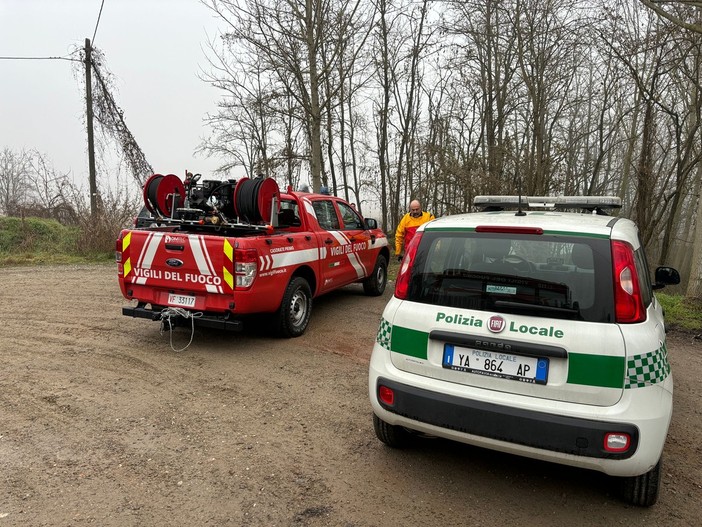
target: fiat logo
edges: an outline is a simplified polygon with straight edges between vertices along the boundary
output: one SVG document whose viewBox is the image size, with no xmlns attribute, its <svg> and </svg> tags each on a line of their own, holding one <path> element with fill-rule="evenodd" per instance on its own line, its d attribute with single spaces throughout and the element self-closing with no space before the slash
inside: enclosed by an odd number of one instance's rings
<svg viewBox="0 0 702 527">
<path fill-rule="evenodd" d="M 183 261 L 180 260 L 175 258 L 170 258 L 166 260 L 166 264 L 171 267 L 179 267 L 183 265 Z"/>
<path fill-rule="evenodd" d="M 493 333 L 500 333 L 504 329 L 506 325 L 506 321 L 500 316 L 495 315 L 489 318 L 487 325 L 488 330 Z"/>
</svg>

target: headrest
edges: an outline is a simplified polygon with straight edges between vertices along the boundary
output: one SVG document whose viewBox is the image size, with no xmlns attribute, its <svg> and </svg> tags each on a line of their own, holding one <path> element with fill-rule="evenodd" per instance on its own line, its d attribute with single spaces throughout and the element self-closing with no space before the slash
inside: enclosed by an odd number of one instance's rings
<svg viewBox="0 0 702 527">
<path fill-rule="evenodd" d="M 480 239 L 478 245 L 478 250 L 482 252 L 485 257 L 495 259 L 503 258 L 509 254 L 511 246 L 511 240 L 507 239 Z"/>
<path fill-rule="evenodd" d="M 575 244 L 572 250 L 571 257 L 573 263 L 576 267 L 586 269 L 594 269 L 594 264 L 592 250 L 589 246 L 582 244 Z"/>
</svg>

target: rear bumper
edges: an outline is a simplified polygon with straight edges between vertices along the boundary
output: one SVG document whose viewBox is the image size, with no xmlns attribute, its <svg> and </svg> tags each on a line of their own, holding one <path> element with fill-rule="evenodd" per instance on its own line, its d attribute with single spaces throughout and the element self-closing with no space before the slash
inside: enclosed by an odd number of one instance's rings
<svg viewBox="0 0 702 527">
<path fill-rule="evenodd" d="M 194 321 L 195 326 L 211 328 L 229 331 L 240 331 L 244 328 L 242 320 L 231 318 L 227 315 L 199 314 L 197 316 L 191 317 L 185 317 L 177 315 L 172 315 L 168 317 L 172 328 L 180 326 L 191 327 Z M 137 318 L 142 318 L 154 321 L 162 321 L 162 310 L 157 310 L 146 308 L 146 304 L 139 303 L 136 307 L 122 307 L 122 315 L 127 316 Z"/>
<path fill-rule="evenodd" d="M 462 398 L 435 392 L 407 385 L 380 377 L 376 384 L 376 400 L 383 409 L 399 416 L 449 430 L 538 449 L 584 457 L 618 460 L 630 458 L 636 452 L 639 441 L 639 429 L 632 424 L 608 422 L 543 413 Z M 605 433 L 614 431 L 629 433 L 632 442 L 631 447 L 625 453 L 614 453 L 603 449 Z M 395 394 L 394 405 L 387 405 L 377 397 L 377 391 L 380 386 L 391 388 Z"/>
</svg>

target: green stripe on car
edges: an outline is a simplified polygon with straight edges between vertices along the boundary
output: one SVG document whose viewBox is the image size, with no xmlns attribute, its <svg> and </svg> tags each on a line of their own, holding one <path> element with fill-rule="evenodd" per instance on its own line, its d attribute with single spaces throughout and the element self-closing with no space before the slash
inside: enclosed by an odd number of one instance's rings
<svg viewBox="0 0 702 527">
<path fill-rule="evenodd" d="M 573 353 L 571 351 L 568 355 L 568 374 L 567 383 L 574 384 L 615 388 L 623 388 L 624 381 L 625 361 L 623 357 L 616 357 L 597 355 Z"/>
<path fill-rule="evenodd" d="M 394 325 L 391 332 L 391 351 L 414 357 L 425 360 L 427 359 L 427 351 L 429 335 L 424 332 L 410 329 Z"/>
</svg>

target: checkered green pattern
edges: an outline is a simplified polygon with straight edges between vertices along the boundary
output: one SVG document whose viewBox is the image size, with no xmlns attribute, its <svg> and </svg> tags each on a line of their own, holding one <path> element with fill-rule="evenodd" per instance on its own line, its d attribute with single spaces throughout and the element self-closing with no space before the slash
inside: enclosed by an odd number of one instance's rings
<svg viewBox="0 0 702 527">
<path fill-rule="evenodd" d="M 663 381 L 670 373 L 670 365 L 668 361 L 667 349 L 665 343 L 659 349 L 649 353 L 635 356 L 627 361 L 627 372 L 625 382 L 625 388 L 637 388 L 649 386 Z"/>
<path fill-rule="evenodd" d="M 391 348 L 391 337 L 392 325 L 382 317 L 377 335 L 376 340 L 381 346 L 388 350 L 392 349 Z"/>
</svg>

